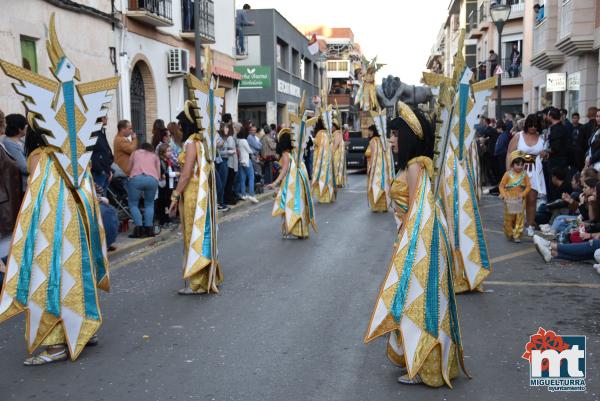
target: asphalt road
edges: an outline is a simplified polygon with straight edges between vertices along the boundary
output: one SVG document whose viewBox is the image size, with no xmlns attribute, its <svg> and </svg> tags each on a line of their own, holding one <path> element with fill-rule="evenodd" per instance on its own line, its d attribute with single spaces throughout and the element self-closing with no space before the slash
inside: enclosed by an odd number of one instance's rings
<svg viewBox="0 0 600 401">
<path fill-rule="evenodd" d="M 0 400 L 145 400 L 241 400 L 245 401 L 314 400 L 363 401 L 394 400 L 600 400 L 599 352 L 600 277 L 589 264 L 552 263 L 544 266 L 528 240 L 520 244 L 509 243 L 502 237 L 500 202 L 487 196 L 481 203 L 486 231 L 495 270 L 484 293 L 458 296 L 459 310 L 467 367 L 474 379 L 461 376 L 453 382 L 454 389 L 397 384 L 398 370 L 386 360 L 384 339 L 365 345 L 361 343 L 378 289 L 384 276 L 394 240 L 395 225 L 391 214 L 372 214 L 367 207 L 364 175 L 353 175 L 334 205 L 317 205 L 319 232 L 306 241 L 281 240 L 278 219 L 269 217 L 272 203 L 268 201 L 227 216 L 220 226 L 219 247 L 225 280 L 220 295 L 181 297 L 175 292 L 183 285 L 180 278 L 182 247 L 180 241 L 146 249 L 114 263 L 112 292 L 101 299 L 104 322 L 100 332 L 100 344 L 83 352 L 77 361 L 29 369 L 21 364 L 26 355 L 22 316 L 0 325 Z M 529 363 L 521 358 L 525 344 L 540 326 L 566 334 L 587 335 L 587 393 L 549 393 L 545 388 L 529 388 Z"/>
</svg>

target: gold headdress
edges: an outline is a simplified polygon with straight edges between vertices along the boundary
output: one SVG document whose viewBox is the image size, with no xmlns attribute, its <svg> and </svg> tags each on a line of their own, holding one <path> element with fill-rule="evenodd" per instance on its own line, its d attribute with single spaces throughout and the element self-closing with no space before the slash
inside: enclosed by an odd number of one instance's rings
<svg viewBox="0 0 600 401">
<path fill-rule="evenodd" d="M 59 66 L 62 59 L 66 57 L 65 53 L 59 41 L 56 33 L 55 24 L 55 13 L 52 13 L 50 18 L 49 29 L 49 38 L 46 42 L 46 46 L 48 54 L 52 64 L 52 74 L 56 71 Z M 76 68 L 74 78 L 80 81 L 80 72 L 78 68 Z"/>
<path fill-rule="evenodd" d="M 417 137 L 422 140 L 424 138 L 424 134 L 423 129 L 421 123 L 415 113 L 408 105 L 401 101 L 398 101 L 397 106 L 398 117 L 405 121 L 410 128 Z"/>
</svg>

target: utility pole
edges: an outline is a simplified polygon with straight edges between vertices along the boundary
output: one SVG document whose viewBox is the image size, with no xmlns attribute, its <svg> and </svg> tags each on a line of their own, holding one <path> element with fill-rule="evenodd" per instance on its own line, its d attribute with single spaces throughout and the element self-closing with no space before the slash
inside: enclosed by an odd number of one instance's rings
<svg viewBox="0 0 600 401">
<path fill-rule="evenodd" d="M 201 56 L 202 52 L 201 39 L 200 23 L 201 5 L 202 0 L 194 0 L 194 19 L 195 33 L 194 37 L 195 41 L 195 74 L 198 79 L 202 80 L 202 71 Z"/>
</svg>

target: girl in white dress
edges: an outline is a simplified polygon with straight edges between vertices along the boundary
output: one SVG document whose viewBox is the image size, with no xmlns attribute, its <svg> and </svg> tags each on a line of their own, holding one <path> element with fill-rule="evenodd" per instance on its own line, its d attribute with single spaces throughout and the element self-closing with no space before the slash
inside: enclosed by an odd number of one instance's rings
<svg viewBox="0 0 600 401">
<path fill-rule="evenodd" d="M 542 158 L 545 147 L 545 140 L 539 135 L 541 128 L 539 120 L 535 114 L 531 114 L 526 117 L 523 131 L 516 134 L 512 139 L 509 145 L 507 153 L 509 156 L 513 150 L 519 150 L 523 152 L 527 155 L 525 168 L 531 183 L 531 189 L 526 198 L 526 231 L 528 236 L 534 236 L 535 216 L 538 196 L 546 197 L 546 188 L 543 171 Z"/>
</svg>

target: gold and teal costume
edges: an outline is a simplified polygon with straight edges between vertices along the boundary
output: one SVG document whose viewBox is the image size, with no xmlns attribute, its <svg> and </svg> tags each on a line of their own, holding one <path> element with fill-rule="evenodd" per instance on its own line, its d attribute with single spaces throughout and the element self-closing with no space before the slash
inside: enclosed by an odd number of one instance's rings
<svg viewBox="0 0 600 401">
<path fill-rule="evenodd" d="M 282 216 L 283 220 L 282 225 L 282 231 L 283 235 L 290 234 L 300 238 L 309 238 L 309 227 L 311 224 L 316 232 L 316 226 L 314 212 L 314 207 L 310 190 L 310 184 L 307 171 L 303 162 L 297 163 L 297 159 L 294 154 L 289 154 L 289 168 L 287 173 L 278 190 L 274 204 L 272 216 Z"/>
<path fill-rule="evenodd" d="M 347 177 L 346 153 L 345 144 L 343 138 L 343 134 L 341 130 L 336 130 L 333 135 L 334 139 L 333 142 L 334 146 L 333 163 L 333 168 L 335 176 L 335 183 L 338 188 L 342 188 L 346 185 Z"/>
<path fill-rule="evenodd" d="M 387 212 L 388 208 L 391 204 L 390 191 L 390 187 L 395 175 L 395 171 L 393 157 L 391 147 L 386 136 L 387 128 L 387 117 L 385 111 L 372 112 L 370 113 L 380 135 L 371 138 L 365 154 L 367 161 L 367 192 L 369 205 L 372 211 L 377 212 Z"/>
<path fill-rule="evenodd" d="M 220 122 L 223 106 L 224 88 L 216 89 L 212 71 L 210 50 L 206 49 L 206 80 L 201 81 L 189 73 L 187 79 L 190 100 L 186 102 L 184 113 L 194 132 L 185 141 L 179 160 L 183 167 L 187 147 L 191 144 L 195 147 L 196 153 L 192 177 L 181 195 L 180 209 L 182 218 L 184 246 L 184 258 L 183 279 L 189 280 L 190 288 L 195 292 L 219 293 L 218 286 L 223 279 L 218 259 L 217 236 L 218 232 L 215 165 L 217 132 Z M 201 125 L 206 123 L 206 131 Z"/>
<path fill-rule="evenodd" d="M 223 280 L 217 256 L 217 229 L 215 177 L 214 169 L 206 159 L 206 154 L 201 135 L 195 134 L 187 139 L 179 156 L 179 160 L 183 169 L 187 144 L 193 144 L 196 150 L 196 157 L 193 175 L 181 196 L 180 212 L 183 229 L 184 251 L 184 269 L 183 278 L 188 279 L 192 290 L 203 292 L 218 292 L 218 286 Z"/>
<path fill-rule="evenodd" d="M 368 165 L 367 180 L 367 192 L 369 205 L 372 211 L 377 212 L 387 212 L 390 201 L 390 185 L 393 175 L 393 167 L 390 152 L 384 148 L 383 139 L 379 136 L 375 136 L 370 140 L 369 145 L 365 153 Z"/>
<path fill-rule="evenodd" d="M 282 129 L 279 134 L 279 139 L 283 135 L 290 135 L 293 148 L 292 152 L 288 154 L 289 158 L 289 167 L 285 177 L 280 184 L 273 207 L 272 216 L 282 216 L 282 235 L 292 235 L 298 238 L 308 238 L 310 224 L 317 231 L 314 207 L 311 191 L 311 187 L 303 157 L 308 138 L 307 128 L 316 124 L 317 118 L 307 119 L 304 113 L 306 94 L 303 93 L 299 115 L 290 114 L 291 129 Z"/>
<path fill-rule="evenodd" d="M 452 250 L 446 222 L 439 198 L 435 200 L 431 181 L 432 161 L 426 157 L 418 157 L 409 161 L 408 166 L 419 166 L 416 190 L 407 206 L 409 196 L 405 173 L 400 173 L 396 179 L 392 195 L 400 207 L 401 226 L 387 273 L 374 308 L 365 338 L 365 343 L 389 333 L 387 352 L 391 362 L 407 368 L 409 377 L 413 378 L 418 374 L 425 384 L 436 388 L 445 384 L 451 387 L 451 380 L 458 375 L 458 366 L 463 364 L 463 352 L 454 289 L 452 269 L 453 259 Z M 408 207 L 404 214 L 404 206 Z"/>
<path fill-rule="evenodd" d="M 30 353 L 41 345 L 66 345 L 74 361 L 103 322 L 98 297 L 98 289 L 109 291 L 108 264 L 103 226 L 89 165 L 92 148 L 96 140 L 91 133 L 102 128 L 98 120 L 106 114 L 111 98 L 106 92 L 117 87 L 118 77 L 78 85 L 79 71 L 65 55 L 56 36 L 53 13 L 50 22 L 47 47 L 56 81 L 1 60 L 0 66 L 5 73 L 19 82 L 13 88 L 26 99 L 24 103 L 30 114 L 33 128 L 41 132 L 46 146 L 39 148 L 29 156 L 40 157 L 29 177 L 28 188 L 21 207 L 12 242 L 0 302 L 0 322 L 26 311 L 26 334 L 27 348 Z"/>
<path fill-rule="evenodd" d="M 463 49 L 465 33 L 462 29 L 459 39 L 458 51 L 454 58 L 454 72 L 452 77 L 429 73 L 424 73 L 423 80 L 438 93 L 438 104 L 443 106 L 440 112 L 441 126 L 440 131 L 450 143 L 441 153 L 439 159 L 444 177 L 445 207 L 453 245 L 457 261 L 455 265 L 456 292 L 480 290 L 481 283 L 492 272 L 478 201 L 478 175 L 474 171 L 473 157 L 469 155 L 474 148 L 475 126 L 487 103 L 487 99 L 496 85 L 496 77 L 471 84 L 473 73 L 466 65 Z"/>
<path fill-rule="evenodd" d="M 332 122 L 332 112 L 330 106 L 329 108 L 322 111 L 321 116 L 325 129 L 319 131 L 316 136 L 314 142 L 314 158 L 313 167 L 312 188 L 313 194 L 319 203 L 330 203 L 335 201 L 336 197 L 336 179 L 334 171 L 333 148 L 333 140 L 331 132 Z"/>
</svg>

